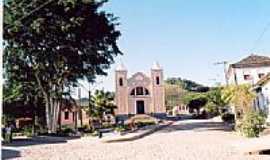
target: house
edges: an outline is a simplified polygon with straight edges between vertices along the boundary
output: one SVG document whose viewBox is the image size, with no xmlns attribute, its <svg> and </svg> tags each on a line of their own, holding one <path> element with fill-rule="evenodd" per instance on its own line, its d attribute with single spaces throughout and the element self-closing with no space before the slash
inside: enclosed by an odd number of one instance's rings
<svg viewBox="0 0 270 160">
<path fill-rule="evenodd" d="M 262 111 L 267 114 L 267 123 L 270 123 L 270 73 L 267 74 L 267 75 L 263 77 L 260 81 L 257 82 L 254 88 L 254 89 L 256 92 L 256 98 L 254 102 L 255 109 L 258 110 Z"/>
<path fill-rule="evenodd" d="M 62 127 L 63 126 L 75 127 L 76 124 L 76 122 L 78 127 L 82 127 L 85 125 L 89 125 L 89 117 L 86 113 L 86 112 L 83 108 L 88 106 L 89 102 L 90 101 L 86 98 L 82 98 L 81 100 L 76 100 L 76 105 L 73 103 L 71 103 L 67 100 L 64 101 L 61 107 L 61 109 L 59 119 L 59 123 Z"/>
<path fill-rule="evenodd" d="M 115 88 L 116 86 L 115 95 L 115 100 L 117 107 L 116 112 L 116 116 L 120 119 L 126 119 L 128 115 L 145 114 L 150 114 L 156 116 L 166 116 L 165 99 L 165 94 L 163 76 L 163 70 L 157 62 L 151 67 L 151 74 L 148 76 L 142 72 L 138 72 L 133 75 L 129 78 L 127 76 L 128 71 L 122 63 L 116 68 L 115 73 Z"/>
<path fill-rule="evenodd" d="M 236 63 L 230 65 L 226 76 L 227 79 L 229 84 L 233 84 L 235 85 L 248 83 L 252 85 L 256 84 L 258 81 L 268 73 L 270 73 L 270 57 L 265 56 L 261 56 L 253 54 L 243 59 Z"/>
</svg>

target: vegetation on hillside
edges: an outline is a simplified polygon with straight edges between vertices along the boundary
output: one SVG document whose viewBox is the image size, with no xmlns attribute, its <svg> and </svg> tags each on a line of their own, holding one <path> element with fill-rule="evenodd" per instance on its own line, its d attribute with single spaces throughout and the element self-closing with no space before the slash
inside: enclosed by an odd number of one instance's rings
<svg viewBox="0 0 270 160">
<path fill-rule="evenodd" d="M 191 110 L 193 110 L 194 109 L 198 111 L 198 106 L 200 106 L 199 108 L 205 105 L 205 92 L 209 91 L 210 88 L 202 85 L 190 80 L 178 78 L 168 78 L 165 82 L 165 99 L 167 110 L 173 109 L 171 108 L 175 106 L 186 105 L 190 106 Z"/>
</svg>

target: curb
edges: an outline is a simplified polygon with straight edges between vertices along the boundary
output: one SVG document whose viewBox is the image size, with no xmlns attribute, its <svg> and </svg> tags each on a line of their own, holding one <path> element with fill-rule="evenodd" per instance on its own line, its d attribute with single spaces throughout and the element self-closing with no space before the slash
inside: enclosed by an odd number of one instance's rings
<svg viewBox="0 0 270 160">
<path fill-rule="evenodd" d="M 142 138 L 151 134 L 164 128 L 169 126 L 173 124 L 175 122 L 170 122 L 167 124 L 159 125 L 156 127 L 150 130 L 134 136 L 130 137 L 121 137 L 117 139 L 105 140 L 102 142 L 107 143 L 121 142 L 128 141 L 132 141 Z"/>
</svg>

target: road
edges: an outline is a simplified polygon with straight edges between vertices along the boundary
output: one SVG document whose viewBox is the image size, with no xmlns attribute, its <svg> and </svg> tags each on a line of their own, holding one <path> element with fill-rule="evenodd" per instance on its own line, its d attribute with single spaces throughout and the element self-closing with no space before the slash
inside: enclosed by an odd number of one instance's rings
<svg viewBox="0 0 270 160">
<path fill-rule="evenodd" d="M 172 125 L 144 138 L 134 141 L 115 143 L 102 143 L 99 139 L 92 137 L 87 137 L 55 143 L 41 144 L 18 145 L 15 147 L 3 147 L 7 150 L 6 153 L 11 151 L 18 152 L 13 155 L 14 159 L 41 160 L 49 159 L 60 160 L 76 160 L 74 159 L 87 160 L 242 160 L 265 160 L 270 159 L 270 156 L 250 156 L 244 155 L 241 149 L 246 146 L 246 142 L 250 140 L 239 136 L 232 132 L 229 131 L 230 129 L 224 126 L 223 123 L 215 122 L 208 120 L 184 120 L 182 121 L 177 121 Z"/>
</svg>

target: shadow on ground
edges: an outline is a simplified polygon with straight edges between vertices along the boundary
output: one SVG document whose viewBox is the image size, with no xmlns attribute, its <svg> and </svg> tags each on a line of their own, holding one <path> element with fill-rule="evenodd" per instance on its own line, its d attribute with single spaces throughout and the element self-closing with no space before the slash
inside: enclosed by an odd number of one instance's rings
<svg viewBox="0 0 270 160">
<path fill-rule="evenodd" d="M 184 130 L 191 130 L 199 132 L 206 131 L 228 131 L 228 132 L 233 130 L 233 128 L 232 127 L 228 125 L 223 122 L 198 122 L 195 121 L 187 123 L 184 122 L 176 125 L 172 125 L 163 129 L 164 130 L 158 131 L 162 133 L 162 132 L 167 133 L 165 132 L 170 132 Z"/>
<path fill-rule="evenodd" d="M 20 152 L 15 150 L 9 149 L 2 149 L 2 159 L 5 160 L 14 158 L 19 157 L 20 157 Z"/>
<path fill-rule="evenodd" d="M 38 137 L 29 138 L 25 138 L 15 139 L 11 142 L 13 143 L 5 144 L 1 144 L 4 146 L 17 147 L 21 147 L 34 145 L 51 144 L 63 143 L 67 143 L 68 140 L 77 139 L 80 137 L 59 137 L 43 136 L 36 136 Z"/>
</svg>

